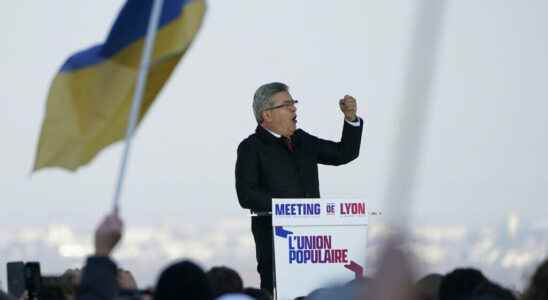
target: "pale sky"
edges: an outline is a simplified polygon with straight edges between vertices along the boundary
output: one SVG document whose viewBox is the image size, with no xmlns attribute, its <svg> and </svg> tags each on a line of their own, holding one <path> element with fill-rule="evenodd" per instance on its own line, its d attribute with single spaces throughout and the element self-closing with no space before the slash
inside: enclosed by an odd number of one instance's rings
<svg viewBox="0 0 548 300">
<path fill-rule="evenodd" d="M 330 1 L 239 1 L 211 0 L 203 27 L 192 47 L 165 86 L 138 131 L 134 141 L 122 203 L 122 211 L 128 230 L 143 228 L 133 238 L 148 241 L 142 236 L 157 236 L 166 228 L 179 232 L 187 250 L 181 252 L 208 265 L 207 259 L 230 265 L 230 258 L 213 252 L 208 256 L 200 252 L 200 231 L 216 235 L 237 234 L 246 255 L 241 257 L 243 278 L 253 285 L 255 261 L 247 213 L 238 206 L 234 186 L 234 168 L 237 144 L 255 129 L 250 103 L 255 89 L 264 82 L 281 81 L 289 84 L 293 97 L 298 100 L 298 126 L 323 138 L 339 139 L 343 118 L 336 101 L 346 93 L 358 99 L 358 114 L 366 120 L 360 158 L 346 166 L 319 168 L 322 197 L 364 197 L 370 209 L 381 210 L 394 142 L 398 110 L 402 99 L 402 84 L 417 2 L 399 0 L 372 1 L 358 0 Z M 548 249 L 548 238 L 538 242 L 538 228 L 546 228 L 548 177 L 544 167 L 548 165 L 547 73 L 548 67 L 547 1 L 448 0 L 432 94 L 432 103 L 421 157 L 410 227 L 447 226 L 476 233 L 490 225 L 495 232 L 508 220 L 519 220 L 535 233 L 536 248 Z M 5 282 L 5 261 L 43 259 L 46 269 L 58 271 L 76 264 L 59 253 L 68 229 L 89 238 L 100 217 L 110 209 L 122 148 L 120 143 L 101 152 L 91 164 L 74 173 L 51 168 L 30 176 L 50 82 L 69 54 L 103 41 L 124 1 L 19 1 L 4 2 L 0 17 L 4 41 L 0 47 L 1 79 L 0 99 L 5 103 L 0 112 L 0 132 L 3 138 L 0 160 L 0 280 Z M 62 228 L 51 252 L 42 252 L 37 233 L 54 225 Z M 454 253 L 456 264 L 476 265 L 485 260 L 461 259 Z M 222 250 L 230 246 L 222 237 L 213 238 Z M 523 242 L 509 240 L 502 247 L 522 247 Z M 155 274 L 139 275 L 144 283 L 152 283 Z M 155 266 L 156 271 L 174 257 L 168 255 Z M 24 252 L 13 248 L 13 243 L 23 241 Z M 543 255 L 538 253 L 526 262 L 538 261 Z M 136 252 L 132 257 L 137 261 L 147 259 Z M 467 252 L 465 241 L 455 251 Z"/>
</svg>

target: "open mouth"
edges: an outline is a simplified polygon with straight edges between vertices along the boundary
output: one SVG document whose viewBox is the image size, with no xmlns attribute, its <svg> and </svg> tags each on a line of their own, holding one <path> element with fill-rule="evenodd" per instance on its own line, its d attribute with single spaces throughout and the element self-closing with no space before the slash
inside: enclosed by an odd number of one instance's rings
<svg viewBox="0 0 548 300">
<path fill-rule="evenodd" d="M 297 117 L 295 117 L 297 116 L 293 117 L 292 121 L 295 123 L 297 123 Z"/>
</svg>

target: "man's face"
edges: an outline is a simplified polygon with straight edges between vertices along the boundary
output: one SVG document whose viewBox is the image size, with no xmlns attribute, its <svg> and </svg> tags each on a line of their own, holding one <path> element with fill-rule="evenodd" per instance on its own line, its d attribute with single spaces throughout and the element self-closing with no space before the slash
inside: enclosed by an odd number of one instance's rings
<svg viewBox="0 0 548 300">
<path fill-rule="evenodd" d="M 286 137 L 290 137 L 296 129 L 297 117 L 296 113 L 297 109 L 293 102 L 291 95 L 286 91 L 275 93 L 272 97 L 274 103 L 272 107 L 278 107 L 273 109 L 269 109 L 263 112 L 263 126 L 274 132 Z"/>
</svg>

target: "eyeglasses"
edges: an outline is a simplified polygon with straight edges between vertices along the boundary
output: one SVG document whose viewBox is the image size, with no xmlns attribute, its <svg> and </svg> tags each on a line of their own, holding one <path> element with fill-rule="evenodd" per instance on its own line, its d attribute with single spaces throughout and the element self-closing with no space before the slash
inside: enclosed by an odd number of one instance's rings
<svg viewBox="0 0 548 300">
<path fill-rule="evenodd" d="M 294 106 L 300 102 L 297 100 L 287 100 L 282 103 L 282 104 L 271 107 L 264 110 L 265 111 L 272 110 L 284 107 L 289 107 Z"/>
</svg>

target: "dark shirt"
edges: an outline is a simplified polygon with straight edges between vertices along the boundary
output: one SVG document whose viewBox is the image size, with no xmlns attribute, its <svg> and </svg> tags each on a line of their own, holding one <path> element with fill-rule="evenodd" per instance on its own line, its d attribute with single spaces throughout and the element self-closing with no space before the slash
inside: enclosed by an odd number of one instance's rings
<svg viewBox="0 0 548 300">
<path fill-rule="evenodd" d="M 77 300 L 110 300 L 115 298 L 118 294 L 117 271 L 116 264 L 108 257 L 92 256 L 87 259 L 86 265 L 83 271 L 82 278 L 76 297 Z"/>
</svg>

